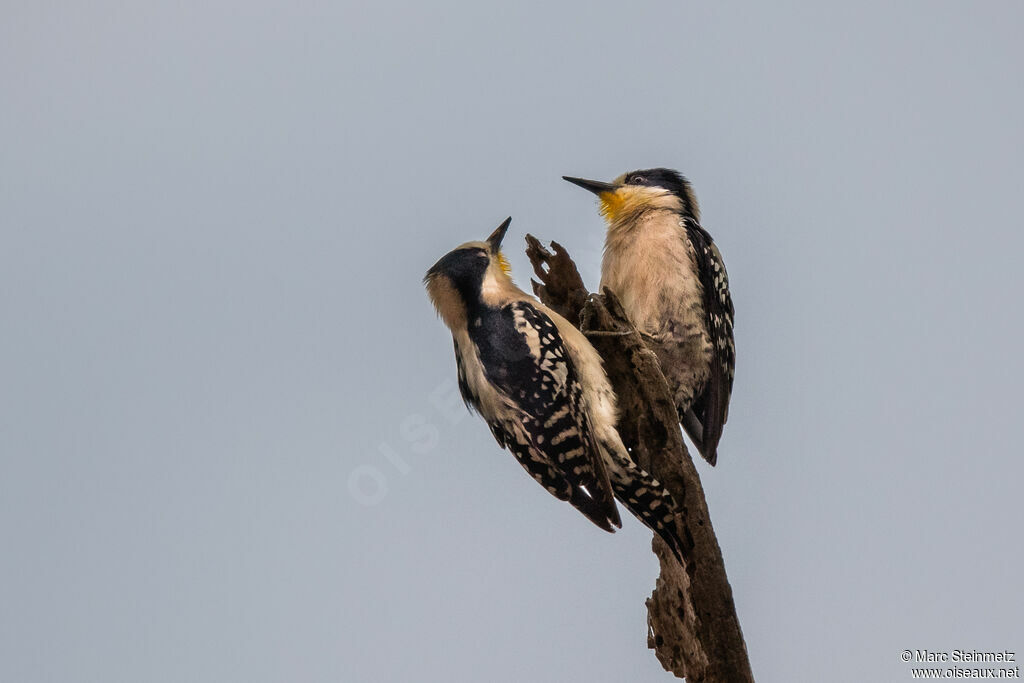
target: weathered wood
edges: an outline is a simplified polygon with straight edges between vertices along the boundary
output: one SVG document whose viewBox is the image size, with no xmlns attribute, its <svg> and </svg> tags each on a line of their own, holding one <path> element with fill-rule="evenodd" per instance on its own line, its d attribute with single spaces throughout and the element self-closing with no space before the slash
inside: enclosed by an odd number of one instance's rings
<svg viewBox="0 0 1024 683">
<path fill-rule="evenodd" d="M 526 240 L 528 245 L 526 252 L 541 283 L 531 278 L 532 289 L 538 298 L 576 326 L 580 327 L 580 314 L 588 298 L 588 293 L 575 264 L 561 245 L 556 242 L 550 242 L 553 252 L 544 247 L 536 238 L 528 234 Z"/>
<path fill-rule="evenodd" d="M 635 460 L 663 483 L 682 509 L 675 522 L 684 546 L 684 566 L 680 565 L 667 545 L 655 535 L 653 547 L 662 568 L 648 603 L 648 644 L 666 670 L 693 683 L 753 683 L 753 677 L 718 542 L 712 526 L 700 478 L 683 441 L 674 404 L 654 352 L 629 321 L 614 293 L 607 289 L 600 295 L 589 295 L 571 258 L 561 246 L 552 242 L 553 252 L 545 249 L 535 237 L 527 235 L 527 254 L 540 281 L 533 281 L 534 292 L 546 304 L 580 327 L 602 356 L 606 370 L 616 392 L 620 409 L 619 432 Z"/>
</svg>

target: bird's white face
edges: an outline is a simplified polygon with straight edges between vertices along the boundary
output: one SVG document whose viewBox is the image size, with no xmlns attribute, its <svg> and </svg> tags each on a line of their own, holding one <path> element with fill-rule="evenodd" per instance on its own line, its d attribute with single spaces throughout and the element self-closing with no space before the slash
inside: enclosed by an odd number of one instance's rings
<svg viewBox="0 0 1024 683">
<path fill-rule="evenodd" d="M 674 170 L 663 168 L 652 168 L 622 174 L 610 183 L 563 175 L 563 179 L 598 196 L 601 214 L 606 218 L 610 230 L 622 227 L 628 227 L 647 210 L 666 210 L 699 220 L 699 210 L 694 193 L 686 179 Z"/>
<path fill-rule="evenodd" d="M 464 328 L 466 323 L 467 309 L 470 303 L 483 303 L 491 306 L 502 305 L 513 285 L 509 274 L 510 266 L 501 251 L 493 251 L 487 242 L 475 241 L 463 244 L 442 258 L 428 273 L 424 281 L 429 296 L 436 309 L 448 327 L 454 330 Z"/>
<path fill-rule="evenodd" d="M 627 173 L 623 174 L 612 182 L 613 188 L 598 195 L 600 206 L 600 211 L 610 226 L 620 222 L 629 220 L 644 211 L 654 208 L 661 208 L 673 210 L 678 210 L 681 204 L 678 198 L 671 192 L 665 188 L 654 186 L 630 184 L 625 183 Z"/>
<path fill-rule="evenodd" d="M 482 282 L 480 295 L 483 302 L 490 306 L 499 306 L 504 305 L 510 291 L 515 288 L 510 275 L 510 265 L 501 251 L 491 256 L 491 260 Z"/>
</svg>

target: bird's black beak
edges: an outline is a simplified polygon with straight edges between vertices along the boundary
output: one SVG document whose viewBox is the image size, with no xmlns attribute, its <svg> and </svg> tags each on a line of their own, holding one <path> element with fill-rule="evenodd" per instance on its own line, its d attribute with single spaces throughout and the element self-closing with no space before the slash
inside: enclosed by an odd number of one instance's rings
<svg viewBox="0 0 1024 683">
<path fill-rule="evenodd" d="M 508 229 L 512 219 L 511 216 L 504 221 L 498 227 L 487 239 L 487 244 L 488 242 L 492 254 L 497 254 L 500 249 L 502 241 Z"/>
<path fill-rule="evenodd" d="M 563 176 L 564 180 L 583 188 L 597 195 L 607 192 L 612 192 L 618 189 L 616 185 L 609 183 L 567 176 Z"/>
</svg>

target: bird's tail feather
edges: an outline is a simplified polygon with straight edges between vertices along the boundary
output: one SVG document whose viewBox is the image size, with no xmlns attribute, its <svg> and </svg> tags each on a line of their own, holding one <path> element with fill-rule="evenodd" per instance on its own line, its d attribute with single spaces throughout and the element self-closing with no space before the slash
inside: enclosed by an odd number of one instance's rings
<svg viewBox="0 0 1024 683">
<path fill-rule="evenodd" d="M 686 433 L 690 438 L 698 452 L 713 467 L 717 461 L 717 438 L 706 439 L 708 432 L 705 426 L 692 408 L 680 413 L 681 423 Z M 719 428 L 719 437 L 722 432 Z"/>
<path fill-rule="evenodd" d="M 613 446 L 605 448 L 609 456 L 609 475 L 616 498 L 638 519 L 666 542 L 679 561 L 683 561 L 684 544 L 677 531 L 676 521 L 680 508 L 672 496 L 657 479 L 634 463 L 623 450 Z"/>
<path fill-rule="evenodd" d="M 568 500 L 571 504 L 592 522 L 600 528 L 609 532 L 614 532 L 616 527 L 621 528 L 621 522 L 613 500 L 604 501 L 594 497 L 590 491 L 584 490 L 577 486 L 571 488 Z"/>
</svg>

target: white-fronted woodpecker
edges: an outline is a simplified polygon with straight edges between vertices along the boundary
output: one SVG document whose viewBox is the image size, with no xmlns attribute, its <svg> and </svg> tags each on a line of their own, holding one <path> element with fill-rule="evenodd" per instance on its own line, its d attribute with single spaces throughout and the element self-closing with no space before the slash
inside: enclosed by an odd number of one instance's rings
<svg viewBox="0 0 1024 683">
<path fill-rule="evenodd" d="M 711 236 L 701 227 L 698 204 L 690 183 L 675 170 L 660 168 L 627 172 L 610 183 L 563 176 L 568 181 L 597 194 L 607 227 L 601 286 L 610 288 L 619 298 L 627 314 L 655 352 L 674 397 L 681 424 L 702 456 L 713 466 L 717 460 L 717 449 L 728 414 L 735 364 L 733 329 L 734 312 L 726 270 L 720 253 Z"/>
<path fill-rule="evenodd" d="M 507 219 L 486 241 L 465 243 L 447 254 L 429 269 L 424 279 L 429 296 L 453 336 L 459 387 L 467 406 L 481 415 L 501 447 L 509 449 L 529 474 L 559 500 L 567 501 L 600 528 L 610 532 L 621 525 L 615 498 L 668 543 L 679 558 L 682 547 L 674 526 L 677 504 L 659 482 L 633 462 L 616 429 L 617 402 L 596 350 L 575 326 L 514 285 L 499 247 L 512 218 Z"/>
</svg>

